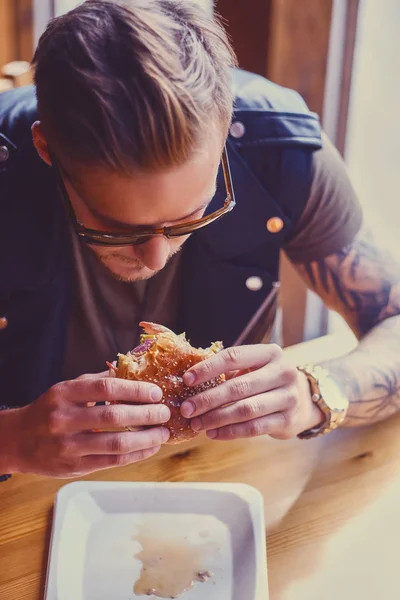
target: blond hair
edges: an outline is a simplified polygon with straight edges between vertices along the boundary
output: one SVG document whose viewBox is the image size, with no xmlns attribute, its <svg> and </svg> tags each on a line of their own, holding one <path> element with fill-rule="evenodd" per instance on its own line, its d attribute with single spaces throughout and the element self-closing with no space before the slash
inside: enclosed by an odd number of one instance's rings
<svg viewBox="0 0 400 600">
<path fill-rule="evenodd" d="M 180 165 L 189 159 L 207 137 L 211 124 L 217 123 L 225 136 L 231 119 L 233 102 L 230 72 L 236 61 L 226 34 L 217 17 L 211 15 L 198 2 L 189 0 L 88 0 L 72 11 L 51 21 L 39 42 L 34 58 L 39 113 L 47 138 L 52 149 L 80 162 L 102 166 L 124 173 L 140 170 L 161 169 Z"/>
</svg>

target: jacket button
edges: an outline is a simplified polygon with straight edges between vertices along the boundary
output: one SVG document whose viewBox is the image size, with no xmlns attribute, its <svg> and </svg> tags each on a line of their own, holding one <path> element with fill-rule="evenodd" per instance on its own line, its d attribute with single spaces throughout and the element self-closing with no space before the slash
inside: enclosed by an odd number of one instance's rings
<svg viewBox="0 0 400 600">
<path fill-rule="evenodd" d="M 231 137 L 238 139 L 243 137 L 246 131 L 245 125 L 241 122 L 239 121 L 235 121 L 237 122 L 233 122 L 230 128 L 230 133 Z"/>
<path fill-rule="evenodd" d="M 8 326 L 8 321 L 6 317 L 2 317 L 1 319 L 0 317 L 0 331 L 5 330 Z"/>
<path fill-rule="evenodd" d="M 278 233 L 283 229 L 284 225 L 284 223 L 282 219 L 278 217 L 275 217 L 271 218 L 267 221 L 266 226 L 267 230 L 271 233 Z"/>
<path fill-rule="evenodd" d="M 8 160 L 9 156 L 9 150 L 7 146 L 0 146 L 0 163 L 6 162 Z"/>
<path fill-rule="evenodd" d="M 250 276 L 246 281 L 246 286 L 248 290 L 253 291 L 257 291 L 261 290 L 263 286 L 263 282 L 261 278 L 257 276 Z"/>
</svg>

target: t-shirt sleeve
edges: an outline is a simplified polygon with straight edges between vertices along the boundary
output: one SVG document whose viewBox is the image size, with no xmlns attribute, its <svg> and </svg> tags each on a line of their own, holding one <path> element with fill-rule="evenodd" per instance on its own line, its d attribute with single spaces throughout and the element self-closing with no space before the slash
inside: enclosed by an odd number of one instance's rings
<svg viewBox="0 0 400 600">
<path fill-rule="evenodd" d="M 309 197 L 302 214 L 289 241 L 285 245 L 284 249 L 291 261 L 295 263 L 314 261 L 336 253 L 352 241 L 361 228 L 363 218 L 361 206 L 349 178 L 344 161 L 325 133 L 322 134 L 323 147 L 313 155 L 313 171 L 311 188 Z"/>
</svg>

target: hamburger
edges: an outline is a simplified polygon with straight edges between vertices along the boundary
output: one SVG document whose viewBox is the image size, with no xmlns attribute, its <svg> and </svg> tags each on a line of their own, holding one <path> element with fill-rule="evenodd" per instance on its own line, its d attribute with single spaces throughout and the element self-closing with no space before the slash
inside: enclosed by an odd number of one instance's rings
<svg viewBox="0 0 400 600">
<path fill-rule="evenodd" d="M 171 434 L 168 444 L 178 444 L 189 440 L 198 435 L 190 428 L 190 420 L 182 416 L 180 409 L 183 402 L 188 398 L 222 383 L 225 379 L 224 374 L 206 383 L 191 387 L 186 386 L 183 381 L 183 374 L 194 365 L 214 355 L 223 349 L 222 342 L 216 342 L 206 349 L 193 347 L 186 338 L 185 334 L 178 335 L 162 325 L 141 321 L 140 325 L 144 332 L 141 336 L 139 345 L 127 354 L 119 354 L 116 362 L 108 365 L 112 376 L 124 379 L 154 383 L 162 389 L 163 394 L 162 403 L 169 407 L 172 417 L 166 425 Z"/>
</svg>

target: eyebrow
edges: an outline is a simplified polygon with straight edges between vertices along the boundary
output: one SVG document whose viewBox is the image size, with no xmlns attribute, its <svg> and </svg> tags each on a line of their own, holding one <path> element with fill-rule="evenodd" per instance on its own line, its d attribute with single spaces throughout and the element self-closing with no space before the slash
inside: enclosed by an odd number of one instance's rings
<svg viewBox="0 0 400 600">
<path fill-rule="evenodd" d="M 83 201 L 95 217 L 112 227 L 118 227 L 130 231 L 134 230 L 138 231 L 143 230 L 141 231 L 160 227 L 156 225 L 131 225 L 112 218 L 108 217 L 95 209 L 82 198 Z M 169 221 L 169 223 L 174 224 L 182 223 L 194 216 L 199 212 L 203 210 L 206 210 L 211 203 L 217 191 L 217 182 L 215 182 L 210 195 L 208 199 L 190 213 L 175 220 Z M 79 193 L 74 184 L 74 180 L 60 164 L 57 159 L 54 161 L 56 167 L 70 182 L 76 193 Z M 70 201 L 66 187 L 62 177 L 60 177 L 60 183 L 70 203 Z"/>
<path fill-rule="evenodd" d="M 135 229 L 136 230 L 145 230 L 153 228 L 157 228 L 161 225 L 130 225 L 125 222 L 122 222 L 116 219 L 110 218 L 98 211 L 93 207 L 89 205 L 85 202 L 86 205 L 95 217 L 102 221 L 106 224 L 112 227 L 118 227 L 122 229 L 129 230 Z M 174 224 L 178 224 L 186 221 L 193 217 L 201 211 L 206 209 L 210 204 L 216 192 L 216 185 L 213 189 L 211 198 L 204 202 L 198 207 L 190 213 L 175 220 L 170 221 L 167 223 Z"/>
</svg>

